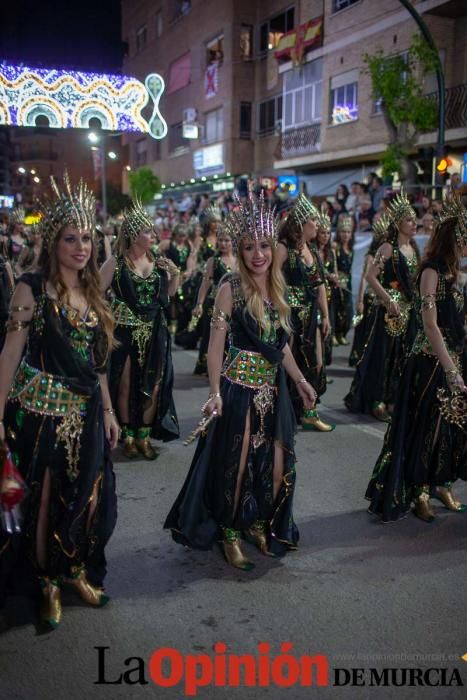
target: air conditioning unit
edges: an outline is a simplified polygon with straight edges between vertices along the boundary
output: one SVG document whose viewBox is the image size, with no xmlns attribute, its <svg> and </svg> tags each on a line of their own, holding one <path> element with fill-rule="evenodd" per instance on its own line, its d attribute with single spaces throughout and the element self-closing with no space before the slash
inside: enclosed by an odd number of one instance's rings
<svg viewBox="0 0 467 700">
<path fill-rule="evenodd" d="M 183 110 L 183 122 L 188 124 L 197 122 L 197 109 L 195 108 L 187 108 Z"/>
</svg>

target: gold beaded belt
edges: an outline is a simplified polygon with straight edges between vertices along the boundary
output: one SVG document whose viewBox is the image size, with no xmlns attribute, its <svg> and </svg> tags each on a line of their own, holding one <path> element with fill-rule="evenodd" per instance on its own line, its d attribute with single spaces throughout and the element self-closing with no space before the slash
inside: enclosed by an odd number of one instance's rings
<svg viewBox="0 0 467 700">
<path fill-rule="evenodd" d="M 84 424 L 83 417 L 86 413 L 88 397 L 73 392 L 58 376 L 47 373 L 31 366 L 23 359 L 16 373 L 9 395 L 9 400 L 17 400 L 22 408 L 33 413 L 60 418 L 60 423 L 56 431 L 57 442 L 63 442 L 67 453 L 67 474 L 72 481 L 77 477 L 79 472 L 78 468 L 80 452 L 80 442 L 81 434 Z"/>
<path fill-rule="evenodd" d="M 250 351 L 242 350 L 231 345 L 222 371 L 222 375 L 231 382 L 254 389 L 259 389 L 265 385 L 270 385 L 274 386 L 277 372 L 277 364 L 273 364 L 267 361 L 262 354 Z"/>
<path fill-rule="evenodd" d="M 131 310 L 125 302 L 115 299 L 112 304 L 112 309 L 116 325 L 131 327 L 131 331 L 132 337 L 137 346 L 138 352 L 138 361 L 141 367 L 144 365 L 147 344 L 152 335 L 153 325 L 153 321 L 144 321 Z"/>
</svg>

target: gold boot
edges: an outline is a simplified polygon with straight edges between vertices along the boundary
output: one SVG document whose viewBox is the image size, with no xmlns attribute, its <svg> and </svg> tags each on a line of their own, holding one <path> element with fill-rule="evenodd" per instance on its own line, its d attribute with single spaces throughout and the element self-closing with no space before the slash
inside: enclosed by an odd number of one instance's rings
<svg viewBox="0 0 467 700">
<path fill-rule="evenodd" d="M 268 550 L 267 529 L 266 525 L 266 521 L 262 520 L 257 520 L 252 526 L 245 531 L 245 535 L 248 541 L 255 544 L 262 554 L 266 555 L 273 556 Z"/>
<path fill-rule="evenodd" d="M 380 421 L 385 422 L 390 422 L 390 416 L 387 410 L 386 404 L 383 402 L 378 402 L 373 405 L 372 412 L 373 417 Z"/>
<path fill-rule="evenodd" d="M 312 409 L 308 410 L 305 410 L 301 419 L 302 429 L 305 431 L 330 432 L 336 428 L 335 424 L 328 424 L 323 421 L 319 416 L 316 409 Z"/>
<path fill-rule="evenodd" d="M 435 516 L 430 503 L 430 496 L 428 490 L 422 490 L 415 499 L 414 504 L 414 514 L 419 518 L 426 522 L 430 523 L 434 520 Z"/>
<path fill-rule="evenodd" d="M 458 512 L 463 512 L 467 510 L 467 505 L 461 503 L 461 502 L 454 498 L 451 485 L 446 486 L 437 486 L 433 495 L 436 498 L 441 501 L 446 508 L 451 511 Z"/>
<path fill-rule="evenodd" d="M 123 449 L 124 456 L 130 459 L 135 459 L 139 456 L 137 448 L 135 442 L 135 437 L 134 430 L 125 425 L 122 427 Z"/>
<path fill-rule="evenodd" d="M 345 346 L 349 345 L 349 342 L 344 335 L 337 335 L 336 337 L 339 344 L 340 345 Z"/>
<path fill-rule="evenodd" d="M 46 624 L 53 629 L 56 629 L 60 623 L 62 616 L 61 591 L 57 581 L 44 577 L 39 578 L 42 591 L 42 599 L 40 609 L 40 619 L 43 624 Z"/>
<path fill-rule="evenodd" d="M 84 566 L 76 566 L 71 568 L 71 578 L 64 578 L 63 581 L 74 588 L 84 602 L 96 607 L 102 607 L 109 601 L 109 597 L 104 592 L 102 588 L 94 586 L 87 580 Z"/>
<path fill-rule="evenodd" d="M 224 528 L 223 530 L 224 538 L 222 544 L 225 557 L 229 565 L 243 570 L 248 571 L 254 568 L 254 564 L 245 557 L 241 549 L 240 531 L 229 528 Z"/>
<path fill-rule="evenodd" d="M 334 334 L 332 337 L 331 343 L 332 341 L 332 346 L 335 347 L 339 346 L 339 342 L 336 336 Z"/>
<path fill-rule="evenodd" d="M 151 427 L 143 427 L 138 429 L 137 436 L 135 443 L 137 451 L 142 454 L 145 459 L 151 461 L 156 459 L 160 455 L 153 447 L 150 440 L 150 435 Z"/>
</svg>

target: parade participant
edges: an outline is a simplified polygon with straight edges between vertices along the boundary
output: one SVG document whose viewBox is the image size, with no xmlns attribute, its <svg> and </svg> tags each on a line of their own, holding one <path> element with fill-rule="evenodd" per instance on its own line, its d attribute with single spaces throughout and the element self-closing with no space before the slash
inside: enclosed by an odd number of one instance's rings
<svg viewBox="0 0 467 700">
<path fill-rule="evenodd" d="M 135 201 L 124 215 L 118 242 L 118 255 L 110 257 L 101 269 L 102 286 L 105 291 L 111 286 L 112 308 L 115 319 L 115 336 L 117 343 L 110 360 L 110 383 L 113 401 L 122 427 L 124 455 L 132 460 L 140 454 L 151 461 L 159 455 L 149 440 L 153 438 L 168 441 L 179 437 L 178 424 L 172 395 L 173 383 L 173 368 L 171 354 L 171 340 L 166 317 L 170 297 L 175 294 L 178 284 L 178 270 L 172 262 L 163 256 L 152 251 L 156 238 L 153 222 L 139 202 Z"/>
<path fill-rule="evenodd" d="M 208 366 L 211 392 L 203 410 L 205 415 L 217 417 L 200 438 L 186 481 L 167 518 L 165 527 L 170 528 L 175 541 L 200 549 L 209 549 L 220 537 L 228 564 L 249 571 L 253 566 L 241 550 L 241 532 L 256 544 L 263 553 L 280 556 L 297 547 L 298 533 L 292 514 L 292 500 L 295 482 L 294 417 L 284 373 L 284 368 L 296 384 L 306 408 L 311 408 L 317 395 L 297 367 L 287 342 L 290 329 L 289 308 L 285 301 L 285 285 L 276 252 L 277 232 L 274 214 L 261 195 L 257 200 L 251 194 L 229 217 L 229 225 L 238 257 L 239 273 L 231 275 L 221 286 L 216 298 L 211 324 L 211 335 L 208 353 Z M 224 349 L 227 330 L 230 342 L 228 358 L 224 361 Z"/>
<path fill-rule="evenodd" d="M 464 512 L 467 507 L 454 498 L 451 487 L 456 478 L 467 479 L 467 402 L 465 342 L 466 338 L 464 324 L 466 308 L 459 277 L 460 257 L 467 255 L 467 212 L 458 199 L 448 204 L 442 212 L 431 239 L 428 243 L 417 280 L 420 314 L 418 332 L 400 382 L 392 422 L 387 431 L 382 451 L 377 461 L 365 497 L 371 501 L 369 512 L 380 515 L 384 521 L 392 521 L 404 516 L 414 502 L 414 514 L 426 522 L 432 522 L 435 516 L 429 498 L 437 498 L 449 511 Z"/>
<path fill-rule="evenodd" d="M 195 310 L 202 313 L 200 324 L 202 331 L 200 342 L 198 359 L 194 371 L 194 375 L 207 375 L 207 355 L 210 333 L 210 324 L 214 302 L 217 293 L 218 285 L 224 275 L 229 272 L 237 271 L 237 260 L 232 249 L 232 240 L 228 231 L 228 227 L 221 224 L 217 234 L 217 253 L 208 260 L 202 283 L 199 290 L 197 305 Z"/>
<path fill-rule="evenodd" d="M 102 587 L 106 569 L 104 549 L 116 523 L 116 503 L 114 477 L 109 451 L 116 445 L 119 429 L 112 409 L 106 375 L 106 361 L 113 342 L 113 321 L 110 309 L 101 296 L 95 246 L 95 198 L 83 182 L 73 189 L 66 174 L 62 191 L 52 179 L 53 198 L 40 203 L 44 244 L 39 263 L 39 271 L 22 275 L 12 297 L 5 344 L 0 360 L 0 418 L 5 407 L 4 423 L 0 421 L 0 439 L 6 439 L 28 490 L 22 509 L 22 533 L 9 534 L 5 530 L 0 536 L 0 587 L 13 586 L 28 573 L 37 575 L 42 590 L 41 621 L 54 629 L 62 617 L 61 586 L 70 585 L 89 605 L 100 606 L 108 601 Z"/>
<path fill-rule="evenodd" d="M 293 356 L 300 370 L 312 386 L 316 387 L 319 396 L 326 391 L 326 379 L 323 367 L 323 337 L 329 334 L 329 318 L 323 271 L 313 242 L 316 238 L 319 213 L 316 208 L 304 194 L 300 194 L 280 229 L 277 254 L 287 286 L 288 302 L 291 308 L 291 323 L 292 331 L 290 344 Z M 301 398 L 293 382 L 289 382 L 297 422 L 301 423 L 304 430 L 314 430 L 322 432 L 332 431 L 335 426 L 324 422 L 318 415 L 316 408 L 304 410 Z"/>
<path fill-rule="evenodd" d="M 335 336 L 339 345 L 348 345 L 349 343 L 346 336 L 351 327 L 353 314 L 352 291 L 352 270 L 354 238 L 353 233 L 353 221 L 351 216 L 344 216 L 339 219 L 337 226 L 335 255 L 336 259 L 338 280 L 338 284 L 335 295 Z"/>
<path fill-rule="evenodd" d="M 171 301 L 170 309 L 171 325 L 172 334 L 178 336 L 186 331 L 191 318 L 192 304 L 187 288 L 187 283 L 190 279 L 194 268 L 194 261 L 191 254 L 192 250 L 188 238 L 188 230 L 186 225 L 182 224 L 177 224 L 174 228 L 171 240 L 162 241 L 159 246 L 159 252 L 164 254 L 167 258 L 171 260 L 178 269 L 179 273 L 179 285 L 174 296 Z"/>
<path fill-rule="evenodd" d="M 416 325 L 414 302 L 415 282 L 419 256 L 414 239 L 416 231 L 416 215 L 405 194 L 400 194 L 389 205 L 388 214 L 391 220 L 384 243 L 380 246 L 367 273 L 367 280 L 377 297 L 372 307 L 368 338 L 363 355 L 357 367 L 350 391 L 344 400 L 348 410 L 355 412 L 369 413 L 379 420 L 389 421 L 388 409 L 394 402 L 395 394 L 405 359 L 415 337 Z"/>
<path fill-rule="evenodd" d="M 339 280 L 338 276 L 336 256 L 331 239 L 331 221 L 328 215 L 323 212 L 319 212 L 317 223 L 317 249 L 320 260 L 324 270 L 324 278 L 331 328 L 331 332 L 325 339 L 324 365 L 329 366 L 332 362 L 332 347 L 338 345 L 335 333 L 336 323 L 336 310 Z"/>
<path fill-rule="evenodd" d="M 29 239 L 27 245 L 23 247 L 16 265 L 16 273 L 18 277 L 25 272 L 30 271 L 36 271 L 42 248 L 42 234 L 40 224 L 33 224 L 30 229 L 29 234 Z"/>
<path fill-rule="evenodd" d="M 17 207 L 12 212 L 10 219 L 10 224 L 8 232 L 7 251 L 7 256 L 16 275 L 15 267 L 21 253 L 28 242 L 28 240 L 24 232 L 24 226 L 25 210 L 21 207 Z"/>
<path fill-rule="evenodd" d="M 366 344 L 370 328 L 369 320 L 371 316 L 371 311 L 375 295 L 372 288 L 367 284 L 366 277 L 367 273 L 382 242 L 390 222 L 386 214 L 375 217 L 373 224 L 373 238 L 367 251 L 364 258 L 362 271 L 356 305 L 356 314 L 353 319 L 353 324 L 355 328 L 353 342 L 349 359 L 349 366 L 356 366 L 362 355 Z"/>
<path fill-rule="evenodd" d="M 9 305 L 14 286 L 14 278 L 12 269 L 10 263 L 0 254 L 0 351 L 2 349 L 5 337 L 6 323 L 8 319 L 9 311 Z"/>
</svg>

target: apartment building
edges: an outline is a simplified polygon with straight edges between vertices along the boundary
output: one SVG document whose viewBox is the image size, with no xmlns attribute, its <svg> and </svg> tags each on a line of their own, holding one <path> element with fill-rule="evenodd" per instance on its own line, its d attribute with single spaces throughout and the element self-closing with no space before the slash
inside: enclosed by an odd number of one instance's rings
<svg viewBox="0 0 467 700">
<path fill-rule="evenodd" d="M 232 186 L 234 176 L 245 174 L 272 179 L 283 173 L 297 175 L 312 194 L 332 194 L 340 181 L 350 181 L 376 168 L 389 139 L 380 106 L 371 95 L 371 83 L 361 56 L 382 49 L 385 54 L 401 54 L 407 51 L 418 27 L 399 0 L 169 0 L 122 0 L 122 37 L 128 48 L 123 71 L 142 79 L 150 72 L 160 72 L 167 85 L 160 107 L 168 125 L 168 135 L 161 142 L 139 135 L 128 135 L 131 168 L 149 164 L 163 181 L 166 192 L 214 190 Z M 434 37 L 444 67 L 446 83 L 446 138 L 454 168 L 460 168 L 467 145 L 466 117 L 467 107 L 467 10 L 464 0 L 420 0 L 413 3 Z M 436 144 L 436 132 L 422 135 L 413 155 L 417 160 L 419 148 Z M 427 93 L 437 92 L 434 75 L 423 86 Z"/>
</svg>

